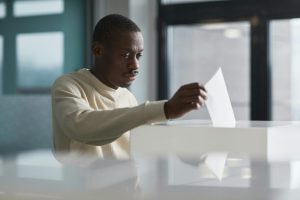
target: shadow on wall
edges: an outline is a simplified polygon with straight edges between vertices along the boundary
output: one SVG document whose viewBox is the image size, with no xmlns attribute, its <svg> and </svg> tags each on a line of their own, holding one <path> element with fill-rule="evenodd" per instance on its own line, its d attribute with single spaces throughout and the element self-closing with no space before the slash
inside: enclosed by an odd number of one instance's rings
<svg viewBox="0 0 300 200">
<path fill-rule="evenodd" d="M 50 95 L 42 95 L 44 96 L 36 95 L 25 96 L 19 95 L 9 95 L 7 96 L 0 96 L 0 155 L 5 155 L 15 154 L 24 151 L 39 149 L 52 149 L 52 128 L 51 99 Z"/>
</svg>

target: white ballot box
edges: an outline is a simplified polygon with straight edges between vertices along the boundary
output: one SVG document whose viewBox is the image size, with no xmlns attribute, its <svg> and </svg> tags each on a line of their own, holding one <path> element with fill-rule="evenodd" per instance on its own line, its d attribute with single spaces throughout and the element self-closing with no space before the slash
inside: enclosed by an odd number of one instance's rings
<svg viewBox="0 0 300 200">
<path fill-rule="evenodd" d="M 242 157 L 247 156 L 258 159 L 279 160 L 300 159 L 300 122 L 254 121 L 238 121 L 234 127 L 214 127 L 210 121 L 192 120 L 183 120 L 181 121 L 171 121 L 163 123 L 148 125 L 144 125 L 136 128 L 131 131 L 131 148 L 132 154 L 143 154 L 162 155 L 172 153 L 187 155 L 201 155 L 213 152 L 226 152 L 231 157 Z"/>
</svg>

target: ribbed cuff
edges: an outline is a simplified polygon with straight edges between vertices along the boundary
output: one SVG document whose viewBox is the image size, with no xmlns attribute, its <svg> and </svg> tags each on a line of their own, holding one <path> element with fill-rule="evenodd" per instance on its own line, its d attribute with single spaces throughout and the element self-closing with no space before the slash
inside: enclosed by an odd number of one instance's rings
<svg viewBox="0 0 300 200">
<path fill-rule="evenodd" d="M 167 119 L 165 115 L 164 109 L 164 105 L 166 102 L 166 100 L 162 100 L 160 101 L 149 101 L 145 102 L 145 110 L 148 115 L 149 113 L 149 120 L 146 122 L 151 123 L 164 121 L 168 120 Z"/>
</svg>

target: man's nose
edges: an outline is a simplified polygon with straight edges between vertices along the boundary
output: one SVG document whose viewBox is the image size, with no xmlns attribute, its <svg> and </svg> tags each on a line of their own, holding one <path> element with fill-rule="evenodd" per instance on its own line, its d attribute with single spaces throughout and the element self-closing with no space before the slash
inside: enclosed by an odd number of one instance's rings
<svg viewBox="0 0 300 200">
<path fill-rule="evenodd" d="M 134 57 L 131 59 L 130 60 L 128 64 L 130 69 L 135 70 L 139 68 L 139 60 L 135 57 Z"/>
</svg>

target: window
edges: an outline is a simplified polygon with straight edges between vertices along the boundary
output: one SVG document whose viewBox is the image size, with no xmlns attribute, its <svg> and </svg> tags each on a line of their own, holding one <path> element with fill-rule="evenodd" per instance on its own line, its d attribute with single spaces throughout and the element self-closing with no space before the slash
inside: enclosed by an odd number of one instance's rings
<svg viewBox="0 0 300 200">
<path fill-rule="evenodd" d="M 48 32 L 46 33 L 39 33 L 21 34 L 17 35 L 17 66 L 18 70 L 17 73 L 17 87 L 22 90 L 23 89 L 28 89 L 38 87 L 42 88 L 46 88 L 53 83 L 53 82 L 59 75 L 63 73 L 64 43 L 64 36 L 62 32 Z"/>
<path fill-rule="evenodd" d="M 300 58 L 299 54 L 300 50 L 300 19 L 287 19 L 283 20 L 272 20 L 270 26 L 270 48 L 271 56 L 272 78 L 272 93 L 273 95 L 272 100 L 272 104 L 273 120 L 300 120 L 300 89 L 299 91 L 300 79 L 299 75 L 300 73 Z"/>
<path fill-rule="evenodd" d="M 249 68 L 250 51 L 249 53 L 250 40 L 250 24 L 247 22 L 227 22 L 229 23 L 184 25 L 169 26 L 168 31 L 168 46 L 170 69 L 170 91 L 172 96 L 180 86 L 192 82 L 198 82 L 205 84 L 216 71 L 221 66 L 235 113 L 237 119 L 249 119 L 250 85 Z M 189 117 L 194 118 L 210 119 L 206 112 L 202 112 L 202 110 L 193 112 Z M 238 77 L 232 78 L 237 73 L 240 75 Z"/>
<path fill-rule="evenodd" d="M 0 20 L 0 33 L 3 37 L 3 43 L 5 43 L 1 52 L 3 55 L 3 67 L 1 79 L 2 79 L 2 90 L 4 94 L 20 94 L 49 93 L 54 80 L 61 74 L 72 71 L 85 66 L 85 35 L 86 31 L 85 24 L 86 1 L 82 0 L 71 1 L 69 0 L 15 0 L 11 1 L 5 1 L 7 10 L 12 10 L 12 14 L 8 12 L 6 18 Z M 0 16 L 2 10 L 0 5 Z"/>
<path fill-rule="evenodd" d="M 1 2 L 0 3 L 0 19 L 3 18 L 5 18 L 6 14 L 6 7 L 5 3 Z"/>
<path fill-rule="evenodd" d="M 0 35 L 0 77 L 2 77 L 3 65 L 3 36 Z M 0 93 L 2 88 L 2 83 L 0 80 Z"/>
<path fill-rule="evenodd" d="M 62 14 L 64 11 L 64 1 L 62 0 L 37 0 L 39 1 L 33 0 L 26 0 L 28 1 L 21 0 L 17 0 L 14 2 L 13 9 L 13 15 L 17 17 L 31 16 L 42 15 L 58 14 Z"/>
<path fill-rule="evenodd" d="M 200 76 L 211 77 L 202 69 L 203 65 L 211 70 L 217 66 L 225 67 L 224 75 L 237 119 L 266 120 L 298 120 L 300 116 L 300 94 L 298 86 L 300 81 L 297 76 L 300 72 L 300 57 L 296 54 L 300 51 L 299 41 L 300 30 L 299 20 L 294 20 L 299 17 L 300 2 L 292 0 L 270 2 L 269 0 L 253 1 L 197 1 L 171 0 L 167 2 L 180 2 L 180 4 L 170 5 L 161 0 L 159 5 L 158 22 L 158 78 L 159 82 L 158 93 L 159 99 L 167 99 L 182 82 L 202 81 Z M 212 24 L 219 26 L 217 30 Z M 210 28 L 203 25 L 208 23 Z M 229 82 L 226 80 L 230 76 Z M 240 110 L 236 112 L 238 106 Z M 226 26 L 230 28 L 221 28 Z"/>
</svg>

